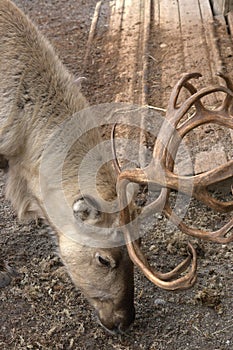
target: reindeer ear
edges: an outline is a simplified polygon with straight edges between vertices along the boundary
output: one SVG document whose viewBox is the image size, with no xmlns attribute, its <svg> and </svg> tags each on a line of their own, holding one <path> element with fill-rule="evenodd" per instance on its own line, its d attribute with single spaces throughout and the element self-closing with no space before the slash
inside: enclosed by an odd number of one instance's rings
<svg viewBox="0 0 233 350">
<path fill-rule="evenodd" d="M 73 213 L 75 218 L 79 220 L 84 221 L 91 225 L 95 225 L 100 222 L 102 217 L 102 213 L 99 205 L 95 199 L 89 196 L 79 197 L 74 203 L 73 206 Z"/>
</svg>

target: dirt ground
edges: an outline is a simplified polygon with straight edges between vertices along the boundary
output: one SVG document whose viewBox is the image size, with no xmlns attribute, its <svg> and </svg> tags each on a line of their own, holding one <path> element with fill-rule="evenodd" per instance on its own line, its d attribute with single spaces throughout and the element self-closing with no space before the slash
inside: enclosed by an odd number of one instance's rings
<svg viewBox="0 0 233 350">
<path fill-rule="evenodd" d="M 198 278 L 194 288 L 180 292 L 168 292 L 156 288 L 137 271 L 135 278 L 135 294 L 136 318 L 135 323 L 127 334 L 116 336 L 109 335 L 99 326 L 89 305 L 79 291 L 75 289 L 64 269 L 56 252 L 56 244 L 47 226 L 43 224 L 24 225 L 19 223 L 9 204 L 4 199 L 4 174 L 0 172 L 0 236 L 1 258 L 17 269 L 19 276 L 7 287 L 0 290 L 0 349 L 11 350 L 41 349 L 45 350 L 66 349 L 141 350 L 229 350 L 233 348 L 233 246 L 194 241 L 198 251 Z M 91 60 L 84 62 L 89 31 L 96 4 L 96 0 L 54 0 L 48 2 L 44 0 L 17 0 L 16 3 L 26 12 L 53 44 L 63 61 L 76 76 L 86 76 L 82 90 L 92 104 L 113 101 L 120 88 L 114 73 L 114 59 L 103 57 L 101 35 L 95 38 L 94 45 L 91 49 Z M 168 225 L 165 218 L 161 215 L 154 218 L 153 223 L 144 223 L 144 230 L 148 233 L 144 238 L 146 248 L 149 252 L 151 261 L 156 261 L 157 269 L 171 269 L 179 258 L 183 257 L 186 239 L 181 233 Z M 192 200 L 186 220 L 200 226 L 216 229 L 227 219 L 226 215 L 219 216 Z M 150 77 L 157 81 L 161 75 L 160 66 L 150 63 Z M 202 141 L 207 135 L 213 141 L 215 132 L 209 127 L 197 141 Z M 161 101 L 155 98 L 151 87 L 149 94 L 149 104 L 159 105 Z M 222 132 L 221 136 L 229 148 L 229 134 Z M 152 44 L 149 50 L 154 58 L 154 48 Z M 204 150 L 208 142 L 208 138 L 203 145 Z M 103 24 L 102 33 L 107 30 Z M 107 10 L 102 16 L 108 16 Z M 220 132 L 215 138 L 219 139 Z"/>
</svg>

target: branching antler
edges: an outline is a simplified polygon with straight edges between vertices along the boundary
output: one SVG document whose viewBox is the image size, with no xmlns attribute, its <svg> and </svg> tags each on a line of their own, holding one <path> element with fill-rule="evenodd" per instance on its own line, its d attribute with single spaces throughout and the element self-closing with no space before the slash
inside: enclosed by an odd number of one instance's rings
<svg viewBox="0 0 233 350">
<path fill-rule="evenodd" d="M 220 76 L 225 80 L 226 86 L 216 86 L 204 88 L 199 91 L 190 83 L 190 79 L 202 77 L 199 73 L 193 73 L 191 74 L 184 74 L 172 91 L 168 106 L 165 120 L 161 128 L 154 147 L 152 160 L 148 166 L 143 169 L 135 169 L 129 170 L 119 173 L 118 177 L 119 189 L 119 196 L 121 208 L 121 224 L 124 231 L 125 239 L 129 254 L 134 263 L 141 268 L 144 273 L 152 282 L 161 287 L 167 289 L 183 289 L 189 287 L 195 282 L 196 270 L 196 252 L 190 243 L 189 246 L 190 256 L 174 270 L 167 274 L 163 274 L 156 272 L 149 266 L 138 245 L 132 241 L 132 231 L 130 213 L 126 201 L 126 189 L 128 182 L 134 182 L 140 184 L 157 185 L 161 186 L 161 191 L 159 196 L 156 201 L 143 209 L 142 215 L 148 215 L 148 213 L 160 210 L 176 225 L 185 233 L 192 236 L 220 243 L 227 243 L 233 241 L 233 233 L 226 237 L 226 236 L 233 227 L 233 219 L 220 229 L 216 231 L 210 232 L 187 226 L 172 210 L 169 204 L 169 195 L 171 189 L 190 195 L 191 195 L 211 208 L 219 212 L 228 212 L 233 210 L 233 201 L 225 202 L 219 200 L 211 196 L 207 187 L 233 177 L 233 160 L 229 161 L 225 164 L 214 169 L 198 175 L 182 176 L 174 173 L 174 160 L 180 144 L 184 136 L 193 129 L 201 125 L 208 123 L 213 123 L 233 129 L 232 103 L 233 99 L 233 85 L 229 78 L 222 75 Z M 205 107 L 201 101 L 202 98 L 215 92 L 221 92 L 225 94 L 222 104 L 218 109 L 212 110 Z M 178 106 L 178 100 L 182 88 L 185 88 L 191 95 L 186 99 L 184 103 Z M 192 116 L 183 121 L 183 118 L 193 105 L 196 109 Z M 191 267 L 189 271 L 186 275 L 174 280 L 182 272 L 187 268 L 191 261 Z"/>
<path fill-rule="evenodd" d="M 122 229 L 124 233 L 125 240 L 129 255 L 134 264 L 139 267 L 147 278 L 153 283 L 159 287 L 168 290 L 186 289 L 191 287 L 195 283 L 196 279 L 197 257 L 196 252 L 193 246 L 189 243 L 188 247 L 191 255 L 189 256 L 174 269 L 168 273 L 163 274 L 156 271 L 149 265 L 146 259 L 141 251 L 137 241 L 134 241 L 132 238 L 133 226 L 132 221 L 130 215 L 129 207 L 127 205 L 127 200 L 126 195 L 128 180 L 123 180 L 119 188 L 119 193 L 120 201 L 123 206 L 120 219 L 121 223 Z M 177 278 L 178 275 L 187 269 L 187 268 L 192 260 L 192 263 L 189 272 L 185 275 L 179 278 Z"/>
</svg>

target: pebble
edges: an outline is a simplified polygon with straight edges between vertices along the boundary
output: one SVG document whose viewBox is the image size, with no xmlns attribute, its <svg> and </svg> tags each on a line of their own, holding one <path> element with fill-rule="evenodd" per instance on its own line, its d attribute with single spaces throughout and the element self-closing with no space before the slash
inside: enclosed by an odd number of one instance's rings
<svg viewBox="0 0 233 350">
<path fill-rule="evenodd" d="M 158 298 L 154 300 L 154 304 L 157 306 L 162 306 L 166 305 L 166 301 L 164 299 Z"/>
</svg>

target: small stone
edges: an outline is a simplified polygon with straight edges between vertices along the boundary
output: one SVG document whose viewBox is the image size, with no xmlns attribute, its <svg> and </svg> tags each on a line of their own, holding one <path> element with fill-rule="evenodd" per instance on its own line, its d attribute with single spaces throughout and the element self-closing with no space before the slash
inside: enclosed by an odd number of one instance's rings
<svg viewBox="0 0 233 350">
<path fill-rule="evenodd" d="M 166 301 L 164 299 L 158 298 L 154 300 L 154 304 L 157 306 L 165 306 L 166 305 Z"/>
<path fill-rule="evenodd" d="M 160 48 L 166 48 L 167 46 L 167 44 L 163 43 L 161 43 L 160 46 Z"/>
</svg>

